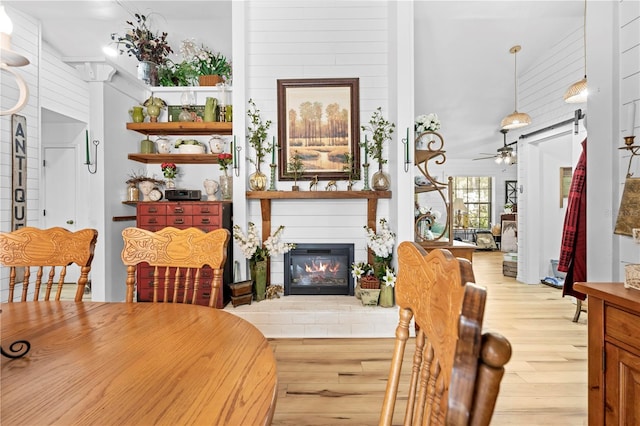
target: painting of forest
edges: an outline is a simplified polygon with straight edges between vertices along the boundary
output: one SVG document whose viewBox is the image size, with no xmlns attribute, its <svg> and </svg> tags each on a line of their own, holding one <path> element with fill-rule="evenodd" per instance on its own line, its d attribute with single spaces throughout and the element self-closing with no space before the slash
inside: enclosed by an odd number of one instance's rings
<svg viewBox="0 0 640 426">
<path fill-rule="evenodd" d="M 304 80 L 278 80 L 278 118 L 280 150 L 279 178 L 285 180 L 291 179 L 286 169 L 292 157 L 297 154 L 302 161 L 303 167 L 302 179 L 310 179 L 316 176 L 320 179 L 346 179 L 350 168 L 354 176 L 359 170 L 359 147 L 357 111 L 357 103 L 354 99 L 354 79 L 338 79 L 328 80 L 306 79 Z"/>
</svg>

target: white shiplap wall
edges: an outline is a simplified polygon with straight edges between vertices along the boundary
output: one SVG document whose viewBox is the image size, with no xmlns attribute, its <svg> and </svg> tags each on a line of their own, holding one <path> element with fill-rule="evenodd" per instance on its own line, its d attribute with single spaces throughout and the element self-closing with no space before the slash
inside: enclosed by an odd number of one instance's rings
<svg viewBox="0 0 640 426">
<path fill-rule="evenodd" d="M 284 1 L 264 3 L 248 2 L 246 10 L 246 98 L 254 99 L 264 118 L 274 121 L 269 136 L 277 134 L 277 103 L 276 80 L 295 78 L 359 78 L 361 122 L 366 122 L 379 105 L 389 118 L 388 95 L 389 75 L 388 66 L 389 37 L 388 30 L 388 5 L 384 2 L 313 1 L 298 2 Z M 321 200 L 303 203 L 295 200 L 277 200 L 272 203 L 272 229 L 285 224 L 284 240 L 300 243 L 355 243 L 357 261 L 367 257 L 364 227 L 366 223 L 366 202 L 362 200 Z M 272 283 L 282 282 L 283 276 L 282 256 L 272 260 Z M 247 219 L 261 225 L 259 201 L 249 201 Z M 389 200 L 381 200 L 378 204 L 378 217 L 389 217 Z M 292 184 L 288 182 L 277 182 L 277 189 L 288 190 Z M 243 153 L 253 157 L 254 151 L 246 145 Z M 253 166 L 247 162 L 247 173 L 253 172 Z M 340 189 L 346 189 L 345 182 L 339 182 Z M 235 222 L 245 230 L 246 224 Z M 325 189 L 321 182 L 320 189 Z"/>
<path fill-rule="evenodd" d="M 30 95 L 26 106 L 16 114 L 26 117 L 27 123 L 27 225 L 32 226 L 39 226 L 39 169 L 40 159 L 38 91 L 38 55 L 29 52 L 39 52 L 39 25 L 35 20 L 6 6 L 6 11 L 12 21 L 14 28 L 12 39 L 12 49 L 28 58 L 31 64 L 15 69 L 25 81 L 30 91 Z M 11 230 L 11 187 L 12 171 L 11 164 L 12 160 L 11 147 L 11 115 L 0 116 L 0 232 L 7 232 Z M 14 106 L 18 97 L 18 90 L 12 75 L 1 71 L 0 76 L 0 102 L 2 110 L 6 110 Z M 6 301 L 8 288 L 8 272 L 7 268 L 0 268 L 0 300 Z"/>
<path fill-rule="evenodd" d="M 620 136 L 616 141 L 616 145 L 623 146 L 622 137 L 635 134 L 635 145 L 640 144 L 640 1 L 625 0 L 620 3 L 619 16 L 620 90 L 620 120 L 619 124 Z M 631 238 L 627 236 L 617 236 L 620 255 L 620 263 L 617 268 L 621 280 L 624 279 L 623 266 L 628 263 L 640 263 L 640 246 L 634 244 Z M 629 157 L 626 152 L 620 151 L 618 187 L 623 188 L 626 173 L 629 162 Z M 635 157 L 630 170 L 634 177 L 640 177 L 640 159 Z M 630 109 L 635 102 L 635 127 L 632 133 Z M 613 211 L 617 213 L 619 206 L 615 204 Z"/>
</svg>

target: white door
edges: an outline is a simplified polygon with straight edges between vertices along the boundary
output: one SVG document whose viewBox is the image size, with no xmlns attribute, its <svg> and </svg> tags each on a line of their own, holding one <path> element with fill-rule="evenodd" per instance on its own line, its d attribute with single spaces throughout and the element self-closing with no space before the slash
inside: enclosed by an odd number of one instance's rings
<svg viewBox="0 0 640 426">
<path fill-rule="evenodd" d="M 57 226 L 65 228 L 75 232 L 76 210 L 76 151 L 75 147 L 64 146 L 66 147 L 44 147 L 44 169 L 43 173 L 44 181 L 43 189 L 44 193 L 44 227 L 48 228 Z"/>
</svg>

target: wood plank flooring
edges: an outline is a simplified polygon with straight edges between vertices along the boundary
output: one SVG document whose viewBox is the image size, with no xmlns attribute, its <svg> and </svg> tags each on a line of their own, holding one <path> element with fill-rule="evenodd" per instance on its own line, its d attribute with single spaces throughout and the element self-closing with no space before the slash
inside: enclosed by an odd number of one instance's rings
<svg viewBox="0 0 640 426">
<path fill-rule="evenodd" d="M 485 316 L 485 329 L 501 333 L 509 339 L 513 347 L 513 356 L 507 366 L 493 418 L 492 425 L 587 425 L 587 340 L 586 313 L 582 313 L 577 324 L 572 322 L 575 307 L 572 298 L 563 298 L 560 290 L 542 284 L 526 285 L 502 275 L 502 252 L 477 252 L 474 256 L 474 270 L 477 283 L 487 287 L 488 299 Z M 270 339 L 278 364 L 279 391 L 273 425 L 370 425 L 377 424 L 388 373 L 393 343 L 392 339 L 373 338 L 361 339 L 309 339 Z M 402 407 L 397 407 L 395 421 L 400 422 Z"/>
</svg>

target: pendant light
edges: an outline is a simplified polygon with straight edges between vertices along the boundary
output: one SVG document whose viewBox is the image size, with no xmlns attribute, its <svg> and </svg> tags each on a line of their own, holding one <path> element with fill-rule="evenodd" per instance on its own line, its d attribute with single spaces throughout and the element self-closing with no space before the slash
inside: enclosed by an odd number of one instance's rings
<svg viewBox="0 0 640 426">
<path fill-rule="evenodd" d="M 514 78 L 515 100 L 514 112 L 505 117 L 501 122 L 501 129 L 514 129 L 526 126 L 531 124 L 531 119 L 529 115 L 525 113 L 518 112 L 517 109 L 518 104 L 517 87 L 517 64 L 516 55 L 521 49 L 521 45 L 517 45 L 511 48 L 509 52 L 514 55 Z"/>
<path fill-rule="evenodd" d="M 571 85 L 564 94 L 564 101 L 567 103 L 583 103 L 587 102 L 588 91 L 587 82 L 587 71 L 586 63 L 587 65 L 586 44 L 586 23 L 587 1 L 585 0 L 584 7 L 583 41 L 584 53 L 584 70 L 585 74 L 583 79 Z"/>
<path fill-rule="evenodd" d="M 13 29 L 13 25 L 10 18 L 6 12 L 4 6 L 0 6 L 0 68 L 13 75 L 19 90 L 19 96 L 18 100 L 14 106 L 8 110 L 0 111 L 0 115 L 10 115 L 19 112 L 27 103 L 29 95 L 29 91 L 25 80 L 12 68 L 21 67 L 30 64 L 27 58 L 11 49 L 11 34 Z"/>
</svg>

